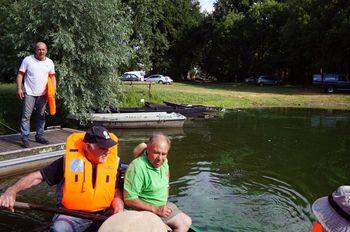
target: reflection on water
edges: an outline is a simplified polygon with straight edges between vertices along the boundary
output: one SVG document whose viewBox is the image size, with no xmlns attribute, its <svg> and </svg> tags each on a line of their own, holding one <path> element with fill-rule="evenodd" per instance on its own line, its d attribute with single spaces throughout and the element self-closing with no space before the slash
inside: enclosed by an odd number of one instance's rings
<svg viewBox="0 0 350 232">
<path fill-rule="evenodd" d="M 171 140 L 176 139 L 180 139 L 184 137 L 184 129 L 182 128 L 169 128 L 157 129 L 153 129 L 147 128 L 149 129 L 131 129 L 125 130 L 127 129 L 121 130 L 115 129 L 113 132 L 119 137 L 121 141 L 127 141 L 136 142 L 134 141 L 142 142 L 147 141 L 148 138 L 153 134 L 159 132 L 166 134 Z"/>
<path fill-rule="evenodd" d="M 204 231 L 308 231 L 314 219 L 310 209 L 312 202 L 319 197 L 327 195 L 339 185 L 348 184 L 350 158 L 348 154 L 350 146 L 350 112 L 286 109 L 260 109 L 258 110 L 236 110 L 226 114 L 221 119 L 201 120 L 186 123 L 183 130 L 164 130 L 172 138 L 172 146 L 169 156 L 171 172 L 170 199 L 178 204 L 178 206 L 192 217 L 194 223 Z M 51 215 L 33 212 L 10 214 L 2 212 L 0 214 L 0 231 L 29 231 L 22 228 L 33 228 L 48 221 Z M 131 151 L 137 143 L 147 140 L 154 130 L 115 130 L 120 138 L 119 151 L 121 158 L 129 163 L 132 159 Z M 54 188 L 38 187 L 21 195 L 20 198 L 25 201 L 53 203 Z M 8 185 L 13 179 L 0 184 L 0 189 Z"/>
<path fill-rule="evenodd" d="M 303 196 L 286 183 L 267 176 L 254 176 L 244 172 L 222 173 L 206 168 L 199 167 L 199 169 L 192 172 L 192 174 L 183 178 L 172 184 L 180 185 L 181 181 L 185 182 L 187 187 L 181 187 L 178 194 L 172 196 L 182 208 L 186 208 L 186 210 L 192 217 L 195 223 L 201 225 L 203 230 L 208 231 L 307 231 L 311 225 L 310 212 L 310 204 Z M 288 229 L 284 229 L 287 225 Z"/>
<path fill-rule="evenodd" d="M 350 119 L 349 118 L 345 116 L 321 115 L 314 115 L 312 116 L 311 117 L 311 125 L 312 127 L 327 128 L 333 128 L 340 127 L 342 123 L 349 123 Z"/>
<path fill-rule="evenodd" d="M 227 114 L 221 119 L 206 121 L 198 121 L 185 128 L 186 139 L 179 141 L 173 141 L 173 150 L 169 157 L 173 172 L 171 198 L 175 201 L 191 215 L 195 223 L 199 225 L 206 231 L 308 231 L 314 219 L 310 209 L 313 201 L 320 196 L 327 195 L 339 185 L 347 183 L 350 172 L 348 165 L 350 160 L 347 154 L 349 150 L 350 112 L 285 109 L 260 109 L 258 110 L 237 110 Z M 313 117 L 318 117 L 324 122 L 317 125 L 311 123 Z"/>
<path fill-rule="evenodd" d="M 0 231 L 26 232 L 31 231 L 46 231 L 42 229 L 48 228 L 47 227 L 52 218 L 52 214 L 44 212 L 39 211 L 25 210 L 17 210 L 16 209 L 14 213 L 10 213 L 6 210 L 0 211 Z M 55 203 L 53 199 L 55 199 L 54 193 L 55 189 L 54 187 L 49 187 L 43 183 L 42 185 L 34 187 L 17 195 L 17 201 L 34 203 L 37 204 L 43 204 L 49 207 L 53 207 Z M 6 179 L 2 179 L 0 183 L 0 189 L 1 193 L 5 191 L 7 187 L 11 185 L 16 182 L 18 178 Z"/>
</svg>

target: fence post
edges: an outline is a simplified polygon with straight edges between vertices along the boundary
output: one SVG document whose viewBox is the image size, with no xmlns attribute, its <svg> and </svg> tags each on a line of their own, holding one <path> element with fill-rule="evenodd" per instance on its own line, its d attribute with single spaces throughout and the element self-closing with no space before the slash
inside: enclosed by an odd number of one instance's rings
<svg viewBox="0 0 350 232">
<path fill-rule="evenodd" d="M 152 82 L 149 82 L 148 91 L 149 89 L 149 95 L 151 95 L 151 90 Z"/>
</svg>

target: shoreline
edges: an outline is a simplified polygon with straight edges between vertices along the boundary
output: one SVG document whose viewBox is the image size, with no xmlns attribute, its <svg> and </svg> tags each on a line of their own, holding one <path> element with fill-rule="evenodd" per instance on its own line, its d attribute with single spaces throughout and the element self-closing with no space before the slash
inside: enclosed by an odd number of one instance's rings
<svg viewBox="0 0 350 232">
<path fill-rule="evenodd" d="M 309 109 L 332 110 L 350 111 L 350 93 L 346 92 L 337 92 L 332 94 L 328 94 L 313 86 L 296 86 L 292 85 L 272 86 L 257 86 L 247 85 L 243 83 L 209 83 L 187 82 L 176 82 L 171 85 L 167 85 L 157 84 L 153 85 L 150 92 L 147 85 L 136 85 L 130 86 L 124 85 L 125 96 L 121 101 L 120 107 L 136 107 L 143 106 L 145 101 L 161 104 L 165 101 L 183 104 L 202 105 L 220 107 L 228 110 L 262 108 L 292 108 Z M 21 106 L 21 102 L 16 95 L 16 84 L 12 83 L 8 84 L 0 83 L 0 134 L 11 132 L 3 124 L 19 130 L 19 125 Z M 53 117 L 46 116 L 48 126 L 60 124 L 64 124 L 64 117 L 58 108 L 58 114 Z"/>
</svg>

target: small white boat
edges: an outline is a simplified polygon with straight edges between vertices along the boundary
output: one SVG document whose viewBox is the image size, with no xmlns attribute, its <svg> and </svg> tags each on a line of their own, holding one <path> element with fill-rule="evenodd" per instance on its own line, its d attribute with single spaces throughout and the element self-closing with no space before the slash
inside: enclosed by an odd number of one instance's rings
<svg viewBox="0 0 350 232">
<path fill-rule="evenodd" d="M 0 178 L 22 174 L 34 171 L 42 168 L 56 160 L 61 157 L 65 154 L 65 150 L 60 150 L 56 151 L 39 154 L 31 155 L 30 156 L 0 160 Z"/>
<path fill-rule="evenodd" d="M 95 113 L 90 115 L 90 119 L 94 125 L 98 125 L 103 126 L 107 128 L 158 128 L 179 127 L 183 127 L 184 122 L 186 119 L 186 117 L 179 113 L 155 112 L 139 112 L 135 113 Z"/>
</svg>

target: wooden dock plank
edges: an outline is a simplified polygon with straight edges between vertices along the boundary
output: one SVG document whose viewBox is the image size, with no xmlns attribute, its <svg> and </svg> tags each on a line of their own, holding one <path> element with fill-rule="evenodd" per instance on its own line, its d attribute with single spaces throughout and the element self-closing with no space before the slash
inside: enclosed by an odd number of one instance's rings
<svg viewBox="0 0 350 232">
<path fill-rule="evenodd" d="M 35 132 L 31 132 L 29 138 L 30 148 L 23 148 L 21 139 L 20 134 L 2 135 L 0 137 L 0 160 L 6 158 L 11 158 L 13 157 L 31 154 L 40 153 L 61 149 L 64 149 L 66 139 L 70 134 L 74 132 L 78 132 L 78 130 L 67 128 L 63 128 L 59 129 L 54 129 L 46 130 L 44 136 L 50 143 L 46 145 L 40 144 L 35 141 Z"/>
<path fill-rule="evenodd" d="M 3 177 L 21 174 L 39 169 L 55 160 L 56 159 L 63 156 L 65 152 L 65 145 L 67 137 L 72 133 L 80 131 L 68 128 L 60 128 L 58 129 L 50 129 L 45 131 L 45 138 L 51 143 L 45 145 L 35 142 L 35 132 L 30 133 L 29 141 L 30 143 L 30 148 L 23 148 L 20 134 L 0 135 L 0 177 L 3 178 Z"/>
</svg>

